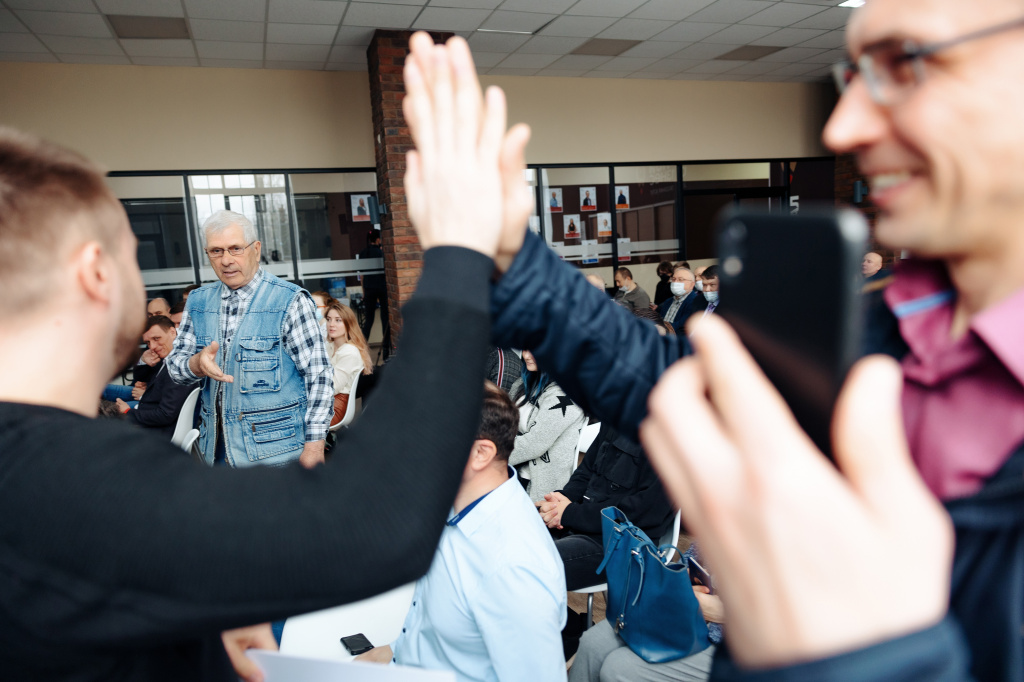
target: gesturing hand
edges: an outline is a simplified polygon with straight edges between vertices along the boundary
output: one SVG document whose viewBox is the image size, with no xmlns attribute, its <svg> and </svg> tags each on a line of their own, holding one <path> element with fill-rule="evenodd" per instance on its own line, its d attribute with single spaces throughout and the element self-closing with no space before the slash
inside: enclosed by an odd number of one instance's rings
<svg viewBox="0 0 1024 682">
<path fill-rule="evenodd" d="M 224 374 L 216 361 L 216 357 L 219 346 L 218 342 L 213 342 L 202 350 L 193 355 L 189 360 L 189 366 L 192 372 L 199 378 L 206 377 L 219 381 L 229 383 L 233 383 L 233 376 Z"/>
<path fill-rule="evenodd" d="M 463 246 L 493 257 L 519 251 L 533 204 L 523 176 L 525 147 L 530 129 L 520 124 L 506 134 L 506 113 L 504 95 L 498 87 L 488 88 L 485 103 L 467 43 L 460 37 L 451 38 L 446 45 L 436 45 L 426 33 L 418 32 L 410 40 L 411 53 L 405 67 L 406 96 L 402 107 L 417 149 L 408 152 L 405 185 L 409 213 L 424 249 L 444 245 Z M 514 230 L 504 229 L 507 224 L 516 225 Z"/>
<path fill-rule="evenodd" d="M 245 655 L 245 650 L 252 649 L 277 650 L 278 646 L 270 623 L 264 623 L 259 625 L 250 626 L 222 632 L 222 641 L 227 654 L 237 675 L 248 682 L 263 682 L 263 673 L 255 663 Z"/>
<path fill-rule="evenodd" d="M 730 650 L 741 665 L 758 668 L 824 657 L 918 630 L 938 622 L 947 610 L 953 537 L 948 517 L 923 484 L 907 452 L 900 411 L 901 373 L 893 360 L 874 357 L 861 361 L 850 375 L 835 411 L 832 434 L 839 472 L 818 452 L 729 326 L 717 316 L 707 316 L 691 339 L 697 354 L 676 364 L 662 378 L 650 397 L 650 416 L 642 425 L 641 436 L 649 456 L 719 580 L 719 592 L 729 616 Z"/>
<path fill-rule="evenodd" d="M 159 355 L 152 349 L 148 349 L 142 353 L 141 360 L 151 367 L 152 367 L 159 363 L 161 359 Z"/>
</svg>

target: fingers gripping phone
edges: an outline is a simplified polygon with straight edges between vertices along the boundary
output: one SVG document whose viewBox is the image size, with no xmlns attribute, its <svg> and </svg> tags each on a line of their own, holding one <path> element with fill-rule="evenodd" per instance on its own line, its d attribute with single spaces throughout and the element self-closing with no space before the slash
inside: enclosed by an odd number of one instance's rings
<svg viewBox="0 0 1024 682">
<path fill-rule="evenodd" d="M 732 211 L 721 218 L 717 234 L 720 287 L 720 314 L 731 324 L 756 361 L 790 407 L 798 423 L 822 452 L 832 459 L 830 430 L 833 411 L 846 374 L 860 356 L 863 318 L 862 277 L 860 267 L 869 231 L 863 218 L 853 210 L 805 212 L 792 216 Z"/>
<path fill-rule="evenodd" d="M 702 585 L 708 588 L 710 594 L 715 594 L 713 583 L 710 573 L 694 558 L 691 556 L 687 558 L 688 567 L 688 572 L 691 580 L 691 584 L 698 585 Z"/>
</svg>

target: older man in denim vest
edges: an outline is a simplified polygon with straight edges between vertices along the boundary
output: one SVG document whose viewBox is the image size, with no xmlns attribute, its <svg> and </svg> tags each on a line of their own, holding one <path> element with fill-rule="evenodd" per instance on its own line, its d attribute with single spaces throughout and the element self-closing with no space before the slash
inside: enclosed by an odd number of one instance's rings
<svg viewBox="0 0 1024 682">
<path fill-rule="evenodd" d="M 306 291 L 260 268 L 261 245 L 251 221 L 239 213 L 225 210 L 214 213 L 202 226 L 206 252 L 221 283 L 204 286 L 190 294 L 173 351 L 166 361 L 169 375 L 179 384 L 203 380 L 199 447 L 207 464 L 246 467 L 257 465 L 282 465 L 297 459 L 308 468 L 322 461 L 332 399 L 332 372 L 312 300 Z"/>
</svg>

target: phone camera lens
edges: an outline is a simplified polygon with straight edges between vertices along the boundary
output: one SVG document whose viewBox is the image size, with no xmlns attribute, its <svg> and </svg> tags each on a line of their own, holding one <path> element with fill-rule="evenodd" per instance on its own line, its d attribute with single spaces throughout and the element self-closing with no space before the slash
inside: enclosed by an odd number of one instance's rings
<svg viewBox="0 0 1024 682">
<path fill-rule="evenodd" d="M 727 229 L 728 238 L 735 242 L 742 242 L 746 237 L 746 229 L 744 223 L 737 221 L 733 221 Z"/>
<path fill-rule="evenodd" d="M 743 271 L 743 263 L 741 259 L 734 256 L 732 256 L 725 259 L 722 264 L 722 268 L 726 275 L 733 277 L 737 276 Z"/>
</svg>

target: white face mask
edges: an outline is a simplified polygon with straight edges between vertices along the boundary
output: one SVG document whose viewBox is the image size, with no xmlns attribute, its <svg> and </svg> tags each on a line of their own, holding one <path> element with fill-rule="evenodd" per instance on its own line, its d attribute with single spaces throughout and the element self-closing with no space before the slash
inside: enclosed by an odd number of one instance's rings
<svg viewBox="0 0 1024 682">
<path fill-rule="evenodd" d="M 670 287 L 671 293 L 675 296 L 684 296 L 687 292 L 686 283 L 675 282 L 671 282 Z"/>
<path fill-rule="evenodd" d="M 694 286 L 697 291 L 703 291 L 703 285 L 702 280 L 698 279 L 695 282 Z"/>
<path fill-rule="evenodd" d="M 703 292 L 705 299 L 710 303 L 714 303 L 718 302 L 719 298 L 719 291 L 709 291 L 707 292 Z"/>
<path fill-rule="evenodd" d="M 315 315 L 318 322 L 322 320 L 323 318 L 323 313 L 321 309 L 320 308 L 316 308 Z"/>
</svg>

